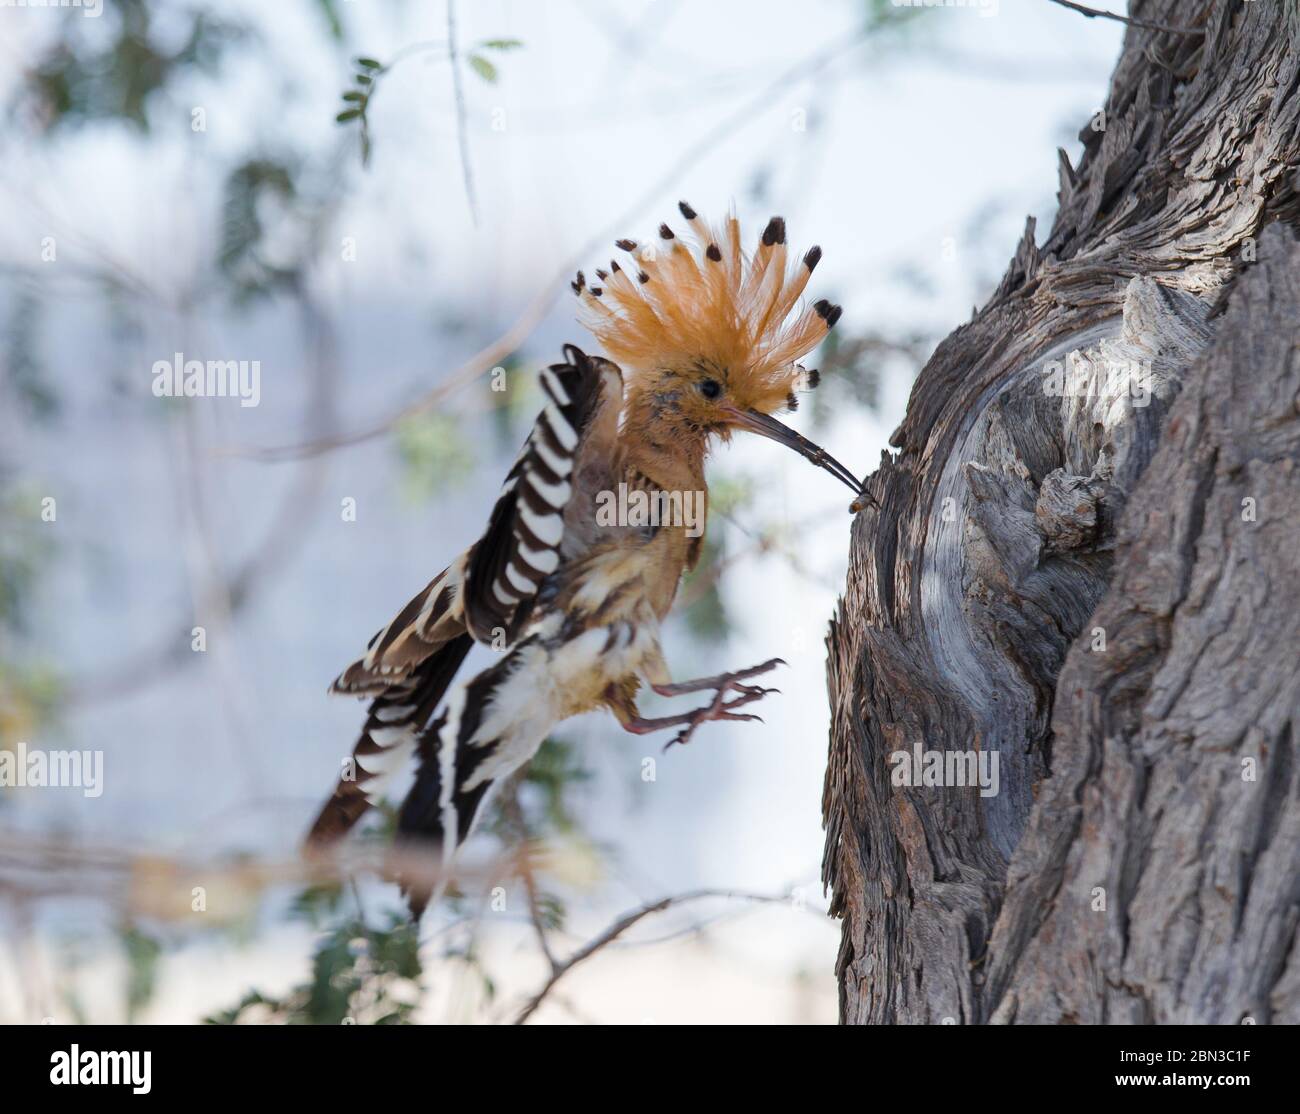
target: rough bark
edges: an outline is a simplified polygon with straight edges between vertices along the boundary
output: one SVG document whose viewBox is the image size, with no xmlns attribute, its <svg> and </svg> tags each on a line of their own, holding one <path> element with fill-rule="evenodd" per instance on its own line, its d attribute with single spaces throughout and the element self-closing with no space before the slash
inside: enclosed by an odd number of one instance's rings
<svg viewBox="0 0 1300 1114">
<path fill-rule="evenodd" d="M 855 522 L 847 587 L 828 639 L 832 728 L 824 804 L 832 911 L 844 920 L 838 969 L 845 1022 L 1300 1022 L 1300 773 L 1292 728 L 1300 711 L 1300 259 L 1292 230 L 1300 225 L 1300 18 L 1295 3 L 1155 0 L 1132 10 L 1147 22 L 1204 29 L 1200 36 L 1129 28 L 1101 120 L 1084 128 L 1085 155 L 1076 170 L 1061 151 L 1059 209 L 1047 242 L 1037 247 L 1033 219 L 991 302 L 941 344 L 915 384 L 906 417 L 871 484 L 883 510 L 865 510 Z M 895 754 L 915 749 L 997 754 L 1000 789 L 894 784 Z"/>
</svg>

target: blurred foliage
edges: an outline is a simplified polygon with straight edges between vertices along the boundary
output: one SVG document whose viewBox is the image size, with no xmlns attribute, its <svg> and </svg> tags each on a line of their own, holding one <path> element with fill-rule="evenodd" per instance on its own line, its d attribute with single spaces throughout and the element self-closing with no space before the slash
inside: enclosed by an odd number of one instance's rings
<svg viewBox="0 0 1300 1114">
<path fill-rule="evenodd" d="M 921 3 L 905 6 L 901 5 L 894 0 L 866 0 L 864 7 L 864 20 L 866 28 L 874 34 L 891 32 L 901 36 L 909 35 L 918 18 L 925 10 L 925 6 Z"/>
<path fill-rule="evenodd" d="M 0 533 L 0 629 L 8 628 L 11 632 L 24 632 L 30 628 L 26 606 L 40 573 L 53 554 L 52 533 L 41 517 L 42 494 L 29 483 L 20 487 L 11 482 L 0 486 L 0 518 L 6 525 Z"/>
<path fill-rule="evenodd" d="M 122 285 L 111 276 L 102 276 L 99 286 L 107 321 L 107 333 L 111 343 L 103 355 L 109 361 L 106 379 L 114 393 L 123 398 L 130 398 L 138 381 L 135 360 L 142 358 L 140 345 L 146 336 L 141 306 Z M 158 399 L 166 404 L 177 400 L 172 399 Z"/>
<path fill-rule="evenodd" d="M 235 1005 L 204 1018 L 208 1024 L 401 1024 L 408 1023 L 421 997 L 421 964 L 418 947 L 418 930 L 400 910 L 390 910 L 372 926 L 360 912 L 346 913 L 350 893 L 341 883 L 324 883 L 303 887 L 290 901 L 288 917 L 308 924 L 320 933 L 312 950 L 309 979 L 278 998 L 251 988 Z M 355 838 L 361 841 L 390 843 L 396 827 L 396 811 L 385 803 L 371 812 L 378 822 L 363 828 Z"/>
<path fill-rule="evenodd" d="M 402 910 L 386 910 L 373 925 L 363 913 L 343 914 L 348 890 L 334 883 L 304 887 L 291 900 L 290 915 L 317 928 L 334 923 L 319 939 L 313 953 L 310 979 L 278 998 L 251 989 L 233 1006 L 205 1018 L 211 1024 L 264 1023 L 293 1024 L 411 1024 L 422 995 L 419 931 Z M 580 761 L 578 749 L 568 741 L 548 737 L 522 777 L 506 786 L 493 802 L 482 828 L 511 846 L 522 840 L 540 840 L 578 828 L 572 797 L 577 787 L 588 781 L 591 773 Z M 472 932 L 465 937 L 447 938 L 439 950 L 440 961 L 456 961 L 477 978 L 486 1000 L 494 998 L 497 984 L 483 963 Z M 397 810 L 386 802 L 372 812 L 378 821 L 367 825 L 353 838 L 390 844 L 396 831 Z M 564 927 L 565 905 L 557 895 L 538 892 L 536 899 L 537 918 L 547 931 Z M 452 889 L 447 904 L 458 916 L 464 914 L 464 898 Z"/>
<path fill-rule="evenodd" d="M 157 969 L 163 946 L 157 939 L 147 934 L 134 924 L 128 924 L 119 931 L 119 939 L 125 952 L 127 962 L 126 1003 L 126 1014 L 128 1023 L 134 1023 L 141 1012 L 153 998 L 157 984 Z"/>
<path fill-rule="evenodd" d="M 330 38 L 337 42 L 342 42 L 345 37 L 345 30 L 339 8 L 339 0 L 316 0 L 316 6 L 318 11 L 323 18 Z"/>
<path fill-rule="evenodd" d="M 59 412 L 59 399 L 45 377 L 46 370 L 39 351 L 39 338 L 44 319 L 44 303 L 35 282 L 19 282 L 13 294 L 10 313 L 4 332 L 4 363 L 5 385 L 27 417 L 36 422 L 46 423 Z"/>
<path fill-rule="evenodd" d="M 682 594 L 691 601 L 683 613 L 689 632 L 705 645 L 717 645 L 725 642 L 730 635 L 730 621 L 719 587 L 719 567 L 725 555 L 725 531 L 716 528 L 705 534 L 698 564 L 686 577 L 682 586 Z"/>
<path fill-rule="evenodd" d="M 591 780 L 591 772 L 582 762 L 580 749 L 573 742 L 548 736 L 525 770 L 520 797 L 520 804 L 528 836 L 532 839 L 543 839 L 549 836 L 575 832 L 579 826 L 573 806 L 573 797 L 578 787 Z"/>
<path fill-rule="evenodd" d="M 810 405 L 813 428 L 824 428 L 835 414 L 879 409 L 880 386 L 885 368 L 910 381 L 915 379 L 938 339 L 925 333 L 891 334 L 875 331 L 851 332 L 842 327 L 828 334 L 819 351 L 820 382 L 818 388 L 802 397 Z"/>
<path fill-rule="evenodd" d="M 831 330 L 821 346 L 820 379 L 818 387 L 805 397 L 811 404 L 811 414 L 814 427 L 823 428 L 834 413 L 841 413 L 847 400 L 863 408 L 875 409 L 878 403 L 879 371 L 871 361 L 872 349 L 869 342 L 837 330 Z"/>
<path fill-rule="evenodd" d="M 51 720 L 62 696 L 58 673 L 36 659 L 22 641 L 31 630 L 30 601 L 41 576 L 54 554 L 54 532 L 42 518 L 42 500 L 47 493 L 30 481 L 19 483 L 0 443 L 0 601 L 0 747 L 12 747 L 16 742 L 31 740 Z M 36 283 L 18 281 L 3 338 L 3 368 L 0 372 L 0 404 L 16 418 L 40 425 L 52 422 L 59 412 L 59 398 L 46 380 L 46 368 L 38 348 L 44 305 Z"/>
<path fill-rule="evenodd" d="M 722 518 L 733 517 L 742 513 L 752 505 L 755 499 L 756 489 L 753 478 L 749 476 L 722 476 L 713 480 L 709 486 L 709 510 Z M 721 525 L 710 522 L 711 526 Z"/>
<path fill-rule="evenodd" d="M 53 996 L 66 1017 L 76 1026 L 93 1023 L 83 997 L 84 985 L 83 973 L 91 964 L 99 951 L 98 946 L 83 935 L 70 932 L 65 925 L 51 933 L 47 940 L 53 962 L 48 965 Z"/>
<path fill-rule="evenodd" d="M 235 302 L 245 302 L 292 286 L 297 281 L 298 269 L 273 263 L 265 257 L 264 248 L 266 206 L 277 202 L 288 208 L 298 197 L 293 172 L 285 162 L 272 158 L 254 158 L 237 165 L 228 173 L 223 190 L 223 213 L 218 258 L 219 271 L 227 281 Z"/>
<path fill-rule="evenodd" d="M 42 729 L 53 721 L 61 702 L 63 687 L 58 671 L 49 666 L 27 661 L 16 661 L 0 658 L 0 747 L 10 748 L 19 741 L 29 741 L 38 736 Z"/>
<path fill-rule="evenodd" d="M 210 1024 L 266 1023 L 335 1025 L 345 1023 L 385 1025 L 409 1024 L 420 999 L 422 970 L 417 927 L 403 913 L 392 912 L 375 928 L 358 918 L 347 919 L 320 939 L 313 954 L 310 979 L 277 998 L 252 989 L 235 1006 L 203 1019 Z"/>
<path fill-rule="evenodd" d="M 438 411 L 430 411 L 401 420 L 395 431 L 395 444 L 402 470 L 402 485 L 404 496 L 414 502 L 424 502 L 473 475 L 476 464 L 476 454 L 462 420 L 450 414 Z"/>
<path fill-rule="evenodd" d="M 684 619 L 691 634 L 703 644 L 715 646 L 725 642 L 731 635 L 731 623 L 720 588 L 722 565 L 726 558 L 728 542 L 727 520 L 743 517 L 755 508 L 755 488 L 751 478 L 743 476 L 716 476 L 709 483 L 708 523 L 698 563 L 685 579 L 681 591 L 681 597 L 690 602 L 684 612 Z"/>
<path fill-rule="evenodd" d="M 519 427 L 525 423 L 531 424 L 542 401 L 536 383 L 536 370 L 517 353 L 509 357 L 499 366 L 501 370 L 493 369 L 485 382 L 494 436 L 499 451 L 513 453 L 517 450 L 520 438 Z M 498 380 L 504 389 L 497 389 Z"/>
<path fill-rule="evenodd" d="M 301 920 L 318 927 L 337 914 L 344 899 L 344 889 L 340 883 L 322 883 L 303 888 L 293 898 L 290 905 L 290 914 L 293 918 Z"/>
<path fill-rule="evenodd" d="M 154 36 L 153 6 L 145 0 L 117 0 L 104 6 L 116 29 L 105 46 L 99 28 L 74 27 L 37 60 L 26 84 L 30 110 L 45 129 L 52 130 L 96 121 L 117 120 L 132 124 L 142 132 L 150 131 L 150 103 L 174 80 L 192 70 L 214 74 L 228 48 L 252 35 L 248 26 L 198 9 L 189 11 L 187 33 L 181 46 L 170 50 Z"/>
<path fill-rule="evenodd" d="M 17 487 L 0 468 L 0 520 L 5 526 L 0 532 L 0 747 L 12 747 L 16 742 L 32 740 L 52 720 L 60 704 L 63 688 L 59 673 L 35 658 L 23 644 L 21 637 L 30 631 L 29 603 L 38 580 L 53 555 L 52 531 L 41 519 L 41 496 L 31 487 Z"/>
</svg>

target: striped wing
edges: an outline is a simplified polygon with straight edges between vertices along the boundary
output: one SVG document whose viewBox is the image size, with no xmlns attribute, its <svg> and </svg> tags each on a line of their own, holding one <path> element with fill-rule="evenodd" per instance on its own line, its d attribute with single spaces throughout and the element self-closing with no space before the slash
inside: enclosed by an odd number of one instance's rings
<svg viewBox="0 0 1300 1114">
<path fill-rule="evenodd" d="M 541 383 L 548 400 L 503 487 L 484 536 L 472 549 L 466 566 L 462 596 L 466 627 L 478 642 L 512 644 L 531 613 L 541 583 L 558 568 L 565 531 L 564 513 L 573 495 L 575 466 L 602 403 L 602 384 L 619 373 L 608 361 L 590 358 L 573 345 L 564 346 L 565 363 L 552 365 L 541 373 Z M 615 415 L 622 398 L 610 400 Z"/>
<path fill-rule="evenodd" d="M 307 836 L 308 846 L 329 844 L 345 835 L 381 796 L 392 779 L 416 753 L 419 742 L 471 647 L 471 637 L 462 632 L 420 663 L 405 679 L 393 682 L 371 702 L 363 729 L 352 753 L 352 761 L 340 777 L 330 798 L 325 802 Z"/>
<path fill-rule="evenodd" d="M 441 865 L 432 878 L 420 878 L 417 871 L 399 869 L 398 877 L 416 920 L 440 893 L 458 848 L 467 840 L 494 789 L 533 758 L 559 714 L 545 691 L 551 660 L 537 633 L 532 631 L 495 664 L 478 675 L 450 697 L 442 713 L 417 743 L 417 774 L 398 816 L 397 841 L 412 850 L 438 848 Z"/>
<path fill-rule="evenodd" d="M 436 739 L 439 727 L 433 717 L 474 640 L 500 646 L 498 631 L 510 645 L 530 613 L 544 578 L 559 567 L 561 543 L 565 538 L 564 511 L 571 498 L 577 463 L 584 447 L 589 458 L 609 455 L 621 403 L 621 376 L 613 365 L 566 345 L 566 362 L 543 370 L 540 380 L 548 400 L 507 479 L 483 537 L 412 599 L 392 621 L 372 638 L 365 653 L 333 682 L 331 692 L 372 698 L 367 719 L 344 773 L 309 833 L 310 844 L 325 844 L 342 837 L 378 797 L 389 780 L 414 755 L 421 740 Z M 603 413 L 597 445 L 592 440 L 593 417 Z"/>
<path fill-rule="evenodd" d="M 365 654 L 349 665 L 331 685 L 332 693 L 374 697 L 408 681 L 429 657 L 467 630 L 477 641 L 501 647 L 498 630 L 511 642 L 528 616 L 541 581 L 558 567 L 560 543 L 564 536 L 564 511 L 572 495 L 575 465 L 605 395 L 618 395 L 606 409 L 606 434 L 614 431 L 621 399 L 621 377 L 615 366 L 569 345 L 564 350 L 567 363 L 552 365 L 540 374 L 547 402 L 507 477 L 483 538 L 430 582 L 400 613 L 371 639 Z"/>
<path fill-rule="evenodd" d="M 411 600 L 391 622 L 371 639 L 365 654 L 346 668 L 332 684 L 330 691 L 337 694 L 361 696 L 382 694 L 392 687 L 406 683 L 427 659 L 465 631 L 461 594 L 467 554 L 463 554 Z"/>
</svg>

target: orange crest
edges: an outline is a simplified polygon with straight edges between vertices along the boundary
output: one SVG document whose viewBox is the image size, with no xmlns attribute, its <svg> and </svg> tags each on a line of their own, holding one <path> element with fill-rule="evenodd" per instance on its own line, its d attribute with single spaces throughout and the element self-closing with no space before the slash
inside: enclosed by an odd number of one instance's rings
<svg viewBox="0 0 1300 1114">
<path fill-rule="evenodd" d="M 738 219 L 732 213 L 720 229 L 713 229 L 684 201 L 678 205 L 696 243 L 692 246 L 661 224 L 657 243 L 616 242 L 636 263 L 630 271 L 613 261 L 609 272 L 598 270 L 599 284 L 588 285 L 582 271 L 571 284 L 580 301 L 579 321 L 597 337 L 608 355 L 635 379 L 638 373 L 666 368 L 707 370 L 724 377 L 735 397 L 764 414 L 795 405 L 794 391 L 816 386 L 816 372 L 806 372 L 797 362 L 821 341 L 840 316 L 841 308 L 822 300 L 791 316 L 822 253 L 816 245 L 790 267 L 783 218 L 771 218 L 753 255 L 743 252 Z"/>
</svg>

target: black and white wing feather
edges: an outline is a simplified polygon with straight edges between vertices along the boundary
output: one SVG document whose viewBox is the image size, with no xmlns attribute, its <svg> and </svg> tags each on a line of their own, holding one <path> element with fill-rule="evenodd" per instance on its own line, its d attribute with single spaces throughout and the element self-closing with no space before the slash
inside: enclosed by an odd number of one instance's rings
<svg viewBox="0 0 1300 1114">
<path fill-rule="evenodd" d="M 391 622 L 372 637 L 364 654 L 345 669 L 330 686 L 331 693 L 356 696 L 379 695 L 393 687 L 405 684 L 428 659 L 466 631 L 461 596 L 467 554 L 462 554 L 452 565 L 445 569 L 405 606 Z"/>
<path fill-rule="evenodd" d="M 474 640 L 502 649 L 513 643 L 533 609 L 540 586 L 559 566 L 565 533 L 564 512 L 571 499 L 580 453 L 610 453 L 623 396 L 619 369 L 570 345 L 563 348 L 566 362 L 550 366 L 540 374 L 547 401 L 506 480 L 483 537 L 440 574 L 370 641 L 366 652 L 332 683 L 332 692 L 373 698 L 364 728 L 332 796 L 325 803 L 308 836 L 308 844 L 325 845 L 345 835 L 375 801 L 388 781 L 421 747 L 428 748 L 438 737 L 433 718 Z M 612 444 L 589 445 L 594 417 L 603 413 L 599 435 Z"/>
<path fill-rule="evenodd" d="M 552 365 L 541 373 L 541 384 L 548 400 L 519 456 L 506 479 L 484 535 L 469 554 L 463 589 L 465 622 L 473 638 L 499 647 L 513 643 L 532 611 L 540 584 L 559 567 L 565 530 L 565 511 L 574 493 L 575 466 L 596 413 L 601 407 L 603 377 L 614 367 L 606 361 L 591 358 L 573 345 L 563 348 L 567 363 Z M 616 409 L 622 398 L 609 400 Z"/>
</svg>

